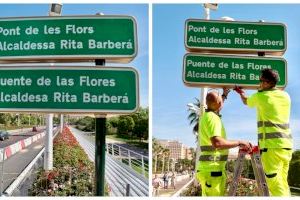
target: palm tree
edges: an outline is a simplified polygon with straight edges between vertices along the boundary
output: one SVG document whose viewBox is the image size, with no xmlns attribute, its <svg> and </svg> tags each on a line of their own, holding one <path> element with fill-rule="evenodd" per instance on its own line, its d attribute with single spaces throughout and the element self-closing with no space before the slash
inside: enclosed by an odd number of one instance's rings
<svg viewBox="0 0 300 200">
<path fill-rule="evenodd" d="M 196 102 L 192 103 L 194 106 L 195 107 L 199 109 L 199 110 L 189 109 L 188 111 L 190 112 L 188 116 L 188 120 L 190 120 L 190 125 L 194 126 L 193 127 L 193 132 L 196 136 L 196 141 L 198 141 L 198 137 L 199 121 L 199 113 L 201 104 L 200 100 L 197 98 L 195 98 Z"/>
<path fill-rule="evenodd" d="M 162 172 L 164 172 L 165 168 L 165 158 L 168 157 L 169 153 L 170 155 L 170 150 L 168 148 L 164 148 L 162 152 L 162 159 L 163 157 L 162 162 Z"/>
<path fill-rule="evenodd" d="M 188 111 L 190 112 L 188 116 L 188 120 L 190 121 L 190 125 L 194 126 L 193 127 L 193 133 L 196 137 L 196 142 L 197 146 L 196 150 L 195 167 L 195 171 L 196 169 L 197 161 L 199 158 L 200 153 L 200 149 L 198 139 L 199 121 L 199 117 L 201 104 L 200 100 L 197 98 L 194 99 L 197 101 L 191 104 L 198 109 L 189 109 Z"/>
<path fill-rule="evenodd" d="M 154 168 L 154 173 L 157 172 L 157 167 L 158 155 L 160 155 L 162 153 L 163 149 L 163 148 L 159 143 L 155 137 L 154 139 L 153 137 L 152 142 L 153 150 L 152 148 L 153 154 L 154 159 L 155 157 Z"/>
</svg>

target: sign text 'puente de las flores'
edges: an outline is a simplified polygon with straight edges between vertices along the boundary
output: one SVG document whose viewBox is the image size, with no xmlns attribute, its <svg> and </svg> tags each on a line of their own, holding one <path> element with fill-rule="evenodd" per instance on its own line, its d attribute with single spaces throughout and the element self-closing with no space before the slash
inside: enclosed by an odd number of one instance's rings
<svg viewBox="0 0 300 200">
<path fill-rule="evenodd" d="M 130 113 L 136 111 L 139 105 L 139 80 L 137 71 L 134 68 L 120 67 L 53 67 L 49 68 L 41 67 L 0 67 L 0 112 L 10 111 L 27 112 L 47 112 L 70 113 Z"/>
<path fill-rule="evenodd" d="M 242 56 L 224 55 L 198 54 L 193 53 L 189 53 L 184 56 L 183 67 L 183 81 L 187 86 L 198 87 L 206 86 L 215 87 L 224 87 L 222 86 L 233 87 L 238 85 L 248 89 L 257 89 L 260 83 L 259 81 L 261 70 L 268 68 L 272 69 L 278 72 L 280 79 L 277 85 L 280 88 L 284 88 L 287 84 L 287 64 L 284 58 L 267 57 Z"/>
<path fill-rule="evenodd" d="M 137 27 L 135 19 L 130 16 L 94 15 L 92 16 L 69 16 L 47 17 L 4 18 L 0 19 L 0 62 L 22 62 L 27 61 L 42 62 L 65 61 L 63 62 L 76 61 L 91 61 L 97 59 L 104 59 L 108 62 L 119 62 L 127 63 L 134 59 L 137 53 Z"/>
<path fill-rule="evenodd" d="M 189 51 L 195 52 L 198 51 L 204 52 L 239 53 L 252 53 L 263 52 L 272 55 L 283 55 L 287 48 L 286 27 L 284 24 L 280 23 L 252 22 L 226 21 L 192 19 L 187 19 L 185 25 L 185 48 Z"/>
</svg>

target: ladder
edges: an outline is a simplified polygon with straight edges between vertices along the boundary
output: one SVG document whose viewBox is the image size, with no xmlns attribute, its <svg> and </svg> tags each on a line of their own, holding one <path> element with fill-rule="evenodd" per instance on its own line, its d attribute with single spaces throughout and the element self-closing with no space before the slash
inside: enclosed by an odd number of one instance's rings
<svg viewBox="0 0 300 200">
<path fill-rule="evenodd" d="M 258 146 L 254 146 L 252 151 L 250 154 L 251 158 L 251 162 L 253 169 L 255 178 L 257 183 L 259 194 L 261 196 L 270 196 L 267 184 L 266 183 L 265 172 L 264 174 L 263 167 L 261 161 L 260 154 Z M 248 153 L 240 148 L 237 160 L 235 166 L 233 179 L 229 189 L 228 196 L 235 196 L 236 194 L 237 189 L 240 176 L 242 172 L 243 166 L 243 162 L 245 159 L 245 157 Z"/>
</svg>

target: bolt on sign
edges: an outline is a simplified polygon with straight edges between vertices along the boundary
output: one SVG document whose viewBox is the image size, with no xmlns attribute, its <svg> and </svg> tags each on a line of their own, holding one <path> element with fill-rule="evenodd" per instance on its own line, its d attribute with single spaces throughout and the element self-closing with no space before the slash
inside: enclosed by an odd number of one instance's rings
<svg viewBox="0 0 300 200">
<path fill-rule="evenodd" d="M 277 86 L 280 88 L 284 88 L 287 84 L 287 64 L 285 60 L 281 58 L 249 57 L 251 56 L 246 57 L 226 55 L 215 55 L 197 54 L 189 53 L 184 56 L 183 71 L 183 81 L 187 86 L 196 87 L 202 87 L 206 86 L 213 87 L 221 87 L 225 86 L 229 87 L 233 87 L 236 85 L 241 86 L 248 89 L 258 89 L 260 82 L 259 84 L 260 73 L 262 69 L 269 68 L 274 70 L 278 72 L 280 80 Z"/>
<path fill-rule="evenodd" d="M 14 111 L 23 112 L 43 112 L 76 113 L 131 113 L 136 111 L 139 106 L 139 95 L 138 72 L 133 68 L 121 67 L 123 68 L 113 67 L 61 67 L 57 66 L 50 69 L 43 67 L 0 67 L 0 112 Z"/>
<path fill-rule="evenodd" d="M 65 62 L 74 61 L 89 61 L 97 59 L 104 59 L 108 62 L 121 62 L 126 63 L 132 61 L 137 54 L 137 27 L 135 19 L 130 16 L 126 16 L 95 15 L 91 16 L 71 16 L 14 18 L 4 18 L 0 19 L 0 62 L 22 62 L 27 61 L 48 62 L 61 61 Z"/>
<path fill-rule="evenodd" d="M 230 53 L 250 53 L 254 54 L 258 52 L 264 52 L 271 55 L 283 55 L 287 47 L 287 42 L 286 25 L 279 23 L 251 22 L 225 21 L 212 20 L 188 19 L 185 23 L 185 47 L 188 51 L 192 51 Z"/>
</svg>

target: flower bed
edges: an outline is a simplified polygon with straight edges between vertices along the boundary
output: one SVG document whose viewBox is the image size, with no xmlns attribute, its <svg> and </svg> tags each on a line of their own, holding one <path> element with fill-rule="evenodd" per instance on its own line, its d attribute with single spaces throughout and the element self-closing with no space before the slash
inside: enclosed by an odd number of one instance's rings
<svg viewBox="0 0 300 200">
<path fill-rule="evenodd" d="M 255 180 L 245 178 L 241 177 L 239 181 L 238 187 L 236 192 L 236 196 L 258 196 L 258 190 L 257 185 Z M 201 196 L 201 191 L 202 193 L 201 186 L 195 185 L 193 184 L 187 188 L 187 190 L 182 193 L 181 196 Z M 229 189 L 229 185 L 231 184 L 232 180 L 232 176 L 233 175 L 229 174 L 228 175 L 226 186 L 227 190 L 226 194 L 228 193 Z"/>
<path fill-rule="evenodd" d="M 67 127 L 65 127 L 62 133 L 58 134 L 53 143 L 54 148 L 53 151 L 53 163 L 54 165 L 53 170 L 47 172 L 41 169 L 38 173 L 35 181 L 32 187 L 29 191 L 29 194 L 33 196 L 93 196 L 95 191 L 94 176 L 95 173 L 94 164 L 89 160 L 87 155 L 84 151 L 79 144 L 76 139 Z"/>
</svg>

